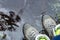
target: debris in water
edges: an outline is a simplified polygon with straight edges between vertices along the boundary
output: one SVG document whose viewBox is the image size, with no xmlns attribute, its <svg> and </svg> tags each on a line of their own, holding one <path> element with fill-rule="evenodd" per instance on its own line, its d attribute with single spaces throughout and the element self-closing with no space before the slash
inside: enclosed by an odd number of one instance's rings
<svg viewBox="0 0 60 40">
<path fill-rule="evenodd" d="M 8 31 L 16 30 L 14 26 L 19 27 L 16 23 L 16 22 L 20 22 L 18 21 L 22 19 L 17 15 L 14 14 L 16 13 L 12 11 L 8 12 L 11 14 L 9 16 L 5 14 L 2 12 L 0 12 L 0 31 L 10 30 Z M 15 18 L 14 19 L 14 17 L 15 17 Z"/>
</svg>

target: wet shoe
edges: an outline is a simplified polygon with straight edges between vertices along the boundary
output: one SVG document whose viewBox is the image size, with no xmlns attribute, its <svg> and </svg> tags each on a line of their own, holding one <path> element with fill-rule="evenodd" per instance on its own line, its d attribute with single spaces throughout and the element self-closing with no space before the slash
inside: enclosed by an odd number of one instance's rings
<svg viewBox="0 0 60 40">
<path fill-rule="evenodd" d="M 41 34 L 38 32 L 39 31 L 35 29 L 35 28 L 28 24 L 24 24 L 23 28 L 23 32 L 25 40 L 44 40 L 42 39 L 46 40 L 50 40 L 49 37 L 44 34 Z"/>
<path fill-rule="evenodd" d="M 42 15 L 42 25 L 46 34 L 51 38 L 53 35 L 53 29 L 56 25 L 56 22 L 55 21 L 51 16 L 47 15 Z"/>
<path fill-rule="evenodd" d="M 23 29 L 23 33 L 26 39 L 28 40 L 34 40 L 35 36 L 35 34 L 39 34 L 39 33 L 35 28 L 28 24 L 24 24 Z M 32 38 L 33 39 L 31 39 L 31 38 Z"/>
</svg>

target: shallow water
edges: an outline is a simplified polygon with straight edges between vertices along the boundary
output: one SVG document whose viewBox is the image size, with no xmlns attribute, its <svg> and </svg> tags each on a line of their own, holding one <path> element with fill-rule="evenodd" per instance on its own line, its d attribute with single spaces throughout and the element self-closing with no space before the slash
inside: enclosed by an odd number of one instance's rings
<svg viewBox="0 0 60 40">
<path fill-rule="evenodd" d="M 55 17 L 55 13 L 51 9 L 49 4 L 49 1 L 48 0 L 0 0 L 0 8 L 2 8 L 9 11 L 9 10 L 12 10 L 16 12 L 16 14 L 20 15 L 22 20 L 21 20 L 21 22 L 17 23 L 19 25 L 19 28 L 18 27 L 16 31 L 11 32 L 7 31 L 9 34 L 12 40 L 22 40 L 23 37 L 22 28 L 24 23 L 28 23 L 35 27 L 38 31 L 41 31 L 42 30 L 42 24 L 41 24 L 41 14 L 42 12 L 46 11 L 46 14 L 51 15 L 53 18 Z M 23 9 L 23 13 L 18 12 L 20 11 L 20 9 Z M 20 13 L 20 14 L 19 13 Z M 9 15 L 9 14 L 8 15 Z M 51 14 L 52 14 L 52 15 Z"/>
</svg>

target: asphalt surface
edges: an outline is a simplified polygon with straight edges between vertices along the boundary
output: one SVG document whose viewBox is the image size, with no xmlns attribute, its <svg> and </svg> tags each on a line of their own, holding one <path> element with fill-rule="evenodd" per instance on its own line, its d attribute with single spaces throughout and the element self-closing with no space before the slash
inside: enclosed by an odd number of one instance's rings
<svg viewBox="0 0 60 40">
<path fill-rule="evenodd" d="M 7 31 L 9 34 L 11 38 L 11 40 L 22 40 L 23 36 L 24 38 L 22 31 L 23 25 L 24 23 L 28 23 L 35 27 L 38 31 L 41 31 L 42 30 L 41 17 L 41 13 L 45 11 L 46 11 L 46 14 L 50 15 L 53 17 L 55 16 L 54 12 L 52 11 L 51 10 L 50 5 L 49 7 L 49 2 L 53 1 L 51 0 L 52 1 L 48 0 L 50 1 L 46 0 L 0 0 L 0 8 L 5 8 L 7 10 L 13 10 L 17 13 L 16 14 L 20 15 L 20 16 L 22 20 L 18 23 L 17 24 L 19 25 L 19 29 L 18 27 L 17 30 L 12 32 L 8 31 Z M 21 13 L 19 12 L 21 8 L 22 10 L 23 8 L 23 12 Z M 51 15 L 51 14 L 52 14 L 53 15 Z"/>
</svg>

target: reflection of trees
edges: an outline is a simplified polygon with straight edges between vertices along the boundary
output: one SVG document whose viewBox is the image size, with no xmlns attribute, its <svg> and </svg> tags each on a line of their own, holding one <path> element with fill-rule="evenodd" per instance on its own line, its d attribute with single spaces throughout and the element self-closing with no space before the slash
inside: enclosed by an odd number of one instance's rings
<svg viewBox="0 0 60 40">
<path fill-rule="evenodd" d="M 0 12 L 0 17 L 1 15 L 0 22 L 1 22 L 0 25 L 1 26 L 0 30 L 3 31 L 7 29 L 11 31 L 16 29 L 14 27 L 14 26 L 19 27 L 16 23 L 16 22 L 20 22 L 18 21 L 22 19 L 17 15 L 13 15 L 16 14 L 12 11 L 8 12 L 10 13 L 10 16 L 7 15 L 2 12 Z M 15 17 L 15 18 L 12 17 L 16 16 Z M 2 19 L 3 19 L 3 20 L 2 21 Z M 8 28 L 8 26 L 9 26 L 9 27 Z"/>
</svg>

